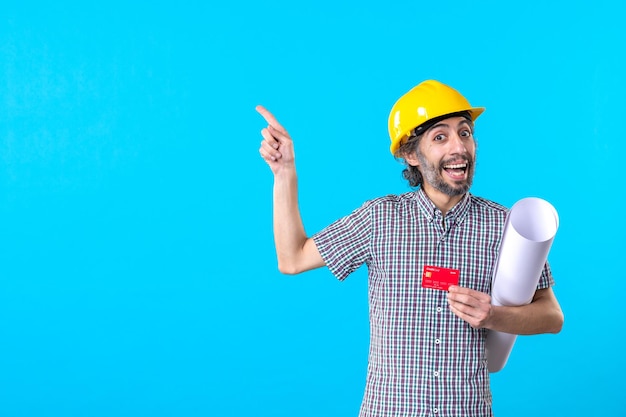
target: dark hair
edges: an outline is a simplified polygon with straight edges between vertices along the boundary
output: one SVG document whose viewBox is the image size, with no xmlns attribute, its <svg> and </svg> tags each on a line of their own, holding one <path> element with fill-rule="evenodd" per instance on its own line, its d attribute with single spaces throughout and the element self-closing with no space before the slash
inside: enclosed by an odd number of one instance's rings
<svg viewBox="0 0 626 417">
<path fill-rule="evenodd" d="M 420 125 L 411 131 L 410 135 L 406 140 L 402 141 L 400 145 L 394 154 L 396 160 L 402 161 L 406 166 L 402 173 L 403 178 L 409 182 L 409 186 L 415 188 L 421 186 L 423 181 L 423 177 L 417 166 L 410 166 L 406 160 L 405 155 L 411 154 L 417 152 L 419 144 L 424 134 L 435 124 L 442 120 L 453 117 L 464 117 L 471 122 L 472 120 L 470 113 L 468 111 L 464 111 L 445 115 L 434 118 Z"/>
<path fill-rule="evenodd" d="M 394 157 L 399 161 L 404 162 L 405 168 L 402 172 L 403 178 L 408 181 L 410 187 L 417 187 L 421 186 L 423 179 L 422 175 L 418 168 L 419 167 L 409 165 L 404 156 L 416 152 L 423 134 L 417 136 L 411 135 L 408 139 L 401 143 L 400 147 L 396 150 Z"/>
</svg>

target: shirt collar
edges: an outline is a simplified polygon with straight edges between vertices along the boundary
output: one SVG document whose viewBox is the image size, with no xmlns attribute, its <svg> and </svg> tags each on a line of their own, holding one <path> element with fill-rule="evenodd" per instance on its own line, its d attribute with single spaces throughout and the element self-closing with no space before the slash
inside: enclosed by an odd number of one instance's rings
<svg viewBox="0 0 626 417">
<path fill-rule="evenodd" d="M 431 223 L 434 219 L 442 217 L 441 211 L 436 207 L 423 190 L 421 187 L 414 194 L 419 207 L 421 211 Z M 451 221 L 459 225 L 465 218 L 469 210 L 471 203 L 471 196 L 468 191 L 463 197 L 455 206 L 450 209 L 446 215 L 447 221 Z"/>
</svg>

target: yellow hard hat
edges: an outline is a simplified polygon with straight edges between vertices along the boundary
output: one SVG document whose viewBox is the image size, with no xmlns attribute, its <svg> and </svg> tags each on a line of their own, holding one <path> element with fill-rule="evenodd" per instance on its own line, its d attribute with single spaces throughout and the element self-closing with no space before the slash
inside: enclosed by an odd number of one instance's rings
<svg viewBox="0 0 626 417">
<path fill-rule="evenodd" d="M 485 107 L 472 107 L 466 98 L 461 95 L 458 91 L 440 82 L 433 80 L 426 80 L 413 88 L 397 100 L 393 107 L 389 116 L 388 125 L 391 142 L 390 150 L 394 156 L 401 143 L 410 135 L 412 130 L 430 120 L 449 114 L 465 111 L 469 112 L 473 121 L 484 111 Z"/>
</svg>

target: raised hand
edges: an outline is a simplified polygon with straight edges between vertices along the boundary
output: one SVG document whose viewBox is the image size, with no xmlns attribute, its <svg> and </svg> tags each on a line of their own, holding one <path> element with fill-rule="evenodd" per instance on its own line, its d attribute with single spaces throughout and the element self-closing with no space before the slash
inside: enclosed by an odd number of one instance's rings
<svg viewBox="0 0 626 417">
<path fill-rule="evenodd" d="M 258 105 L 255 110 L 267 121 L 268 126 L 262 129 L 261 133 L 263 137 L 259 151 L 262 157 L 267 163 L 274 174 L 275 175 L 283 169 L 287 167 L 292 168 L 294 167 L 295 156 L 293 144 L 289 134 L 286 130 L 267 109 L 260 105 Z"/>
</svg>

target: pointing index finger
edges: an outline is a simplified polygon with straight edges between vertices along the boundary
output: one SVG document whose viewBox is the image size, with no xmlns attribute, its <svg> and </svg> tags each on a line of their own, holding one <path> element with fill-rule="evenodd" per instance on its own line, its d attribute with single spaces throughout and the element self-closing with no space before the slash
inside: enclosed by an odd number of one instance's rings
<svg viewBox="0 0 626 417">
<path fill-rule="evenodd" d="M 287 135 L 286 129 L 278 122 L 271 112 L 270 112 L 264 107 L 258 104 L 255 109 L 265 119 L 269 125 L 278 131 L 286 135 Z"/>
</svg>

